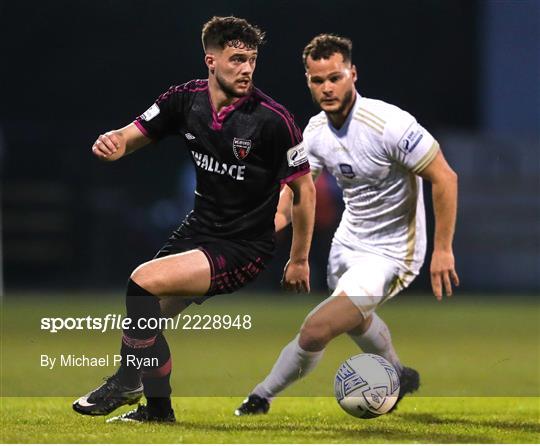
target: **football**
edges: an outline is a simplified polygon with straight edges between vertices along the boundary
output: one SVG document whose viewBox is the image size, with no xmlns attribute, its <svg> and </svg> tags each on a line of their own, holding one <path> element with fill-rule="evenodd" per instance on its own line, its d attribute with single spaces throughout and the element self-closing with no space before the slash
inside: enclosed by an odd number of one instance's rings
<svg viewBox="0 0 540 446">
<path fill-rule="evenodd" d="M 335 377 L 335 395 L 339 404 L 346 412 L 355 417 L 362 418 L 375 418 L 388 412 L 396 403 L 400 390 L 399 377 L 394 367 L 386 360 L 380 356 L 372 354 L 360 354 L 347 359 L 339 368 Z"/>
</svg>

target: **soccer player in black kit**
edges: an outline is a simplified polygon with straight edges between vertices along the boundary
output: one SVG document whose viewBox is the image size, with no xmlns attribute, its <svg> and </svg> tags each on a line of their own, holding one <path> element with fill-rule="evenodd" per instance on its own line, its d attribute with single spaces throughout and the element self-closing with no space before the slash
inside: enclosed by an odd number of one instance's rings
<svg viewBox="0 0 540 446">
<path fill-rule="evenodd" d="M 197 179 L 194 208 L 152 261 L 144 263 L 134 270 L 127 284 L 126 301 L 127 315 L 133 322 L 131 327 L 123 331 L 121 348 L 122 364 L 117 372 L 99 387 L 73 403 L 74 410 L 85 415 L 107 415 L 120 406 L 137 403 L 144 393 L 148 404 L 111 420 L 132 421 L 175 421 L 170 398 L 171 357 L 167 342 L 162 331 L 145 328 L 138 321 L 178 314 L 193 302 L 200 303 L 213 295 L 233 292 L 255 278 L 263 269 L 272 256 L 274 248 L 274 220 L 281 184 L 287 183 L 294 192 L 293 231 L 290 259 L 285 268 L 283 282 L 285 288 L 298 292 L 309 292 L 309 275 L 308 256 L 314 221 L 315 192 L 306 155 L 302 145 L 302 135 L 288 111 L 254 86 L 252 80 L 259 45 L 263 42 L 264 34 L 245 20 L 233 17 L 214 17 L 203 26 L 202 37 L 209 79 L 191 81 L 169 89 L 142 115 L 126 127 L 100 135 L 92 147 L 93 154 L 105 161 L 115 161 L 149 143 L 169 135 L 175 135 L 185 140 L 195 166 Z M 157 358 L 157 366 L 139 369 L 127 360 L 131 357 L 139 359 Z"/>
</svg>

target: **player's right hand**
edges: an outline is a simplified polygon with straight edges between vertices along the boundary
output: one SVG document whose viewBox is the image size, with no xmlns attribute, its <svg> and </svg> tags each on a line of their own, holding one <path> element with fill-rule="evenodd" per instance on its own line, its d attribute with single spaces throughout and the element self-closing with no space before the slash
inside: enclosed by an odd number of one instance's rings
<svg viewBox="0 0 540 446">
<path fill-rule="evenodd" d="M 106 133 L 99 136 L 95 142 L 92 147 L 92 151 L 95 156 L 99 159 L 105 161 L 112 161 L 116 160 L 122 156 L 122 142 L 118 136 L 112 131 Z"/>
<path fill-rule="evenodd" d="M 288 291 L 299 293 L 310 293 L 310 287 L 309 274 L 310 276 L 309 263 L 306 261 L 296 261 L 296 262 L 289 260 L 285 266 L 282 281 L 281 283 L 283 288 Z"/>
</svg>

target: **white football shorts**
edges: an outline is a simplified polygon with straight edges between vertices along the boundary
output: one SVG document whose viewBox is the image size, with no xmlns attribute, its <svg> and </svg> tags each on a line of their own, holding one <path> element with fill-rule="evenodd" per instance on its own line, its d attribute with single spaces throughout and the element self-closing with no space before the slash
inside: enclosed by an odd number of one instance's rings
<svg viewBox="0 0 540 446">
<path fill-rule="evenodd" d="M 344 292 L 358 308 L 365 318 L 375 311 L 378 306 L 397 294 L 411 283 L 416 276 L 413 272 L 403 270 L 396 262 L 377 254 L 357 249 L 352 249 L 334 240 L 329 255 L 327 274 L 328 287 L 334 296 Z"/>
</svg>

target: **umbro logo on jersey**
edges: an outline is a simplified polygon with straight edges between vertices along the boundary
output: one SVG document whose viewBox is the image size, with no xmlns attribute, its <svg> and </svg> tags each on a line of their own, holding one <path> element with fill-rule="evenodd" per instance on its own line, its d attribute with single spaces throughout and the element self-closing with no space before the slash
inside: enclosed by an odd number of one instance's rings
<svg viewBox="0 0 540 446">
<path fill-rule="evenodd" d="M 347 178 L 351 179 L 355 177 L 355 174 L 353 170 L 351 165 L 347 164 L 339 164 L 339 167 L 342 175 Z"/>
<path fill-rule="evenodd" d="M 189 140 L 194 140 L 197 138 L 194 135 L 188 132 L 188 133 L 185 134 L 186 139 Z"/>
<path fill-rule="evenodd" d="M 249 153 L 252 147 L 252 141 L 248 139 L 234 138 L 233 141 L 233 152 L 237 159 L 241 160 L 245 158 Z"/>
</svg>

